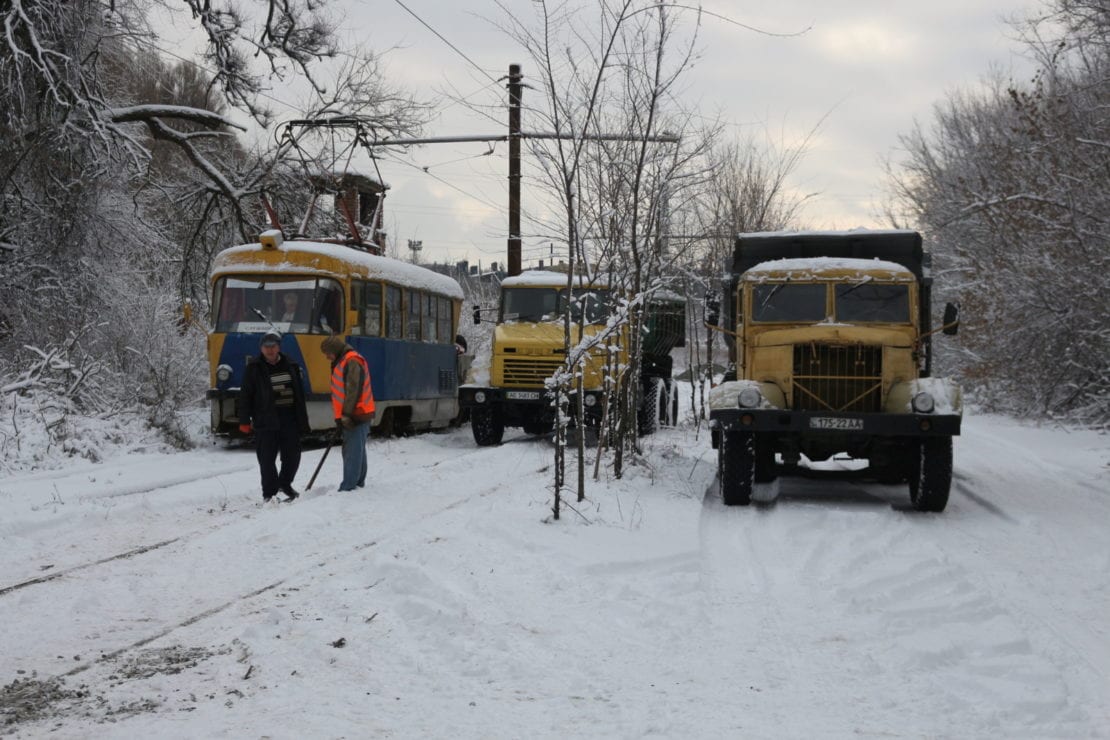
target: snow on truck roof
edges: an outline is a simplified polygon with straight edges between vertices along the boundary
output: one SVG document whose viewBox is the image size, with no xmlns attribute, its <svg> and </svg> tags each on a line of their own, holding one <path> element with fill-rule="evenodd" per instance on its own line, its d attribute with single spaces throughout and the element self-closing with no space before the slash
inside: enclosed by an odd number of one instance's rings
<svg viewBox="0 0 1110 740">
<path fill-rule="evenodd" d="M 897 263 L 876 259 L 868 259 L 829 257 L 812 257 L 810 258 L 791 258 L 766 261 L 753 266 L 742 275 L 743 280 L 756 282 L 769 279 L 810 280 L 835 278 L 840 279 L 876 279 L 900 281 L 914 281 L 914 272 Z"/>
<path fill-rule="evenodd" d="M 902 229 L 870 229 L 864 227 L 847 230 L 812 230 L 765 232 L 743 232 L 736 235 L 739 239 L 763 239 L 772 237 L 785 238 L 808 237 L 835 237 L 840 238 L 858 236 L 909 236 L 917 234 L 914 230 Z"/>
<path fill-rule="evenodd" d="M 568 280 L 568 274 L 559 272 L 546 270 L 528 270 L 516 276 L 508 277 L 501 282 L 502 287 L 566 287 Z M 575 275 L 574 280 L 574 287 L 590 287 L 602 289 L 609 287 L 602 281 L 589 281 L 585 276 Z"/>
<path fill-rule="evenodd" d="M 464 293 L 458 283 L 451 278 L 428 269 L 388 257 L 374 255 L 343 245 L 309 241 L 290 240 L 279 245 L 274 249 L 264 249 L 258 242 L 231 247 L 219 253 L 214 260 L 212 277 L 249 270 L 253 273 L 307 273 L 332 275 L 345 269 L 353 276 L 384 280 L 402 287 L 423 290 L 461 299 Z M 274 253 L 284 255 L 298 254 L 299 260 L 278 259 Z"/>
</svg>

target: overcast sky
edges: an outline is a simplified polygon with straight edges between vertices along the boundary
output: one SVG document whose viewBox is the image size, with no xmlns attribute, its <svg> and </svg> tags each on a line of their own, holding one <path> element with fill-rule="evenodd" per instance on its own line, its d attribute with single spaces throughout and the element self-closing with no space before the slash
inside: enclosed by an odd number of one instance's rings
<svg viewBox="0 0 1110 740">
<path fill-rule="evenodd" d="M 882 227 L 882 159 L 895 156 L 898 136 L 909 131 L 915 120 L 929 121 L 931 106 L 954 88 L 975 86 L 994 64 L 1026 80 L 1029 66 L 1004 19 L 1040 4 L 1019 0 L 803 0 L 720 0 L 702 5 L 709 11 L 773 32 L 810 31 L 792 38 L 770 37 L 706 16 L 698 39 L 702 56 L 688 80 L 687 105 L 707 117 L 722 116 L 737 140 L 753 136 L 791 145 L 819 124 L 809 152 L 791 184 L 797 192 L 817 194 L 803 213 L 810 228 Z M 343 26 L 345 33 L 383 52 L 390 79 L 420 98 L 431 99 L 451 90 L 476 104 L 490 106 L 486 116 L 446 100 L 425 132 L 426 137 L 505 133 L 504 82 L 492 83 L 506 75 L 510 62 L 523 64 L 526 84 L 530 74 L 528 53 L 492 25 L 504 13 L 490 0 L 403 0 L 350 0 Z M 498 144 L 489 157 L 484 143 L 426 145 L 380 163 L 383 178 L 393 187 L 387 200 L 387 224 L 405 257 L 407 240 L 421 240 L 423 260 L 503 261 L 507 228 L 506 144 Z M 547 240 L 526 237 L 536 230 L 525 223 L 525 267 L 546 256 Z M 536 213 L 542 199 L 524 182 L 524 207 Z M 532 17 L 532 4 L 526 0 L 506 0 L 523 17 Z M 525 120 L 524 130 L 540 128 L 538 122 Z M 525 103 L 536 98 L 537 91 L 525 90 Z M 437 37 L 429 25 L 470 60 Z M 684 24 L 692 27 L 692 12 Z"/>
</svg>

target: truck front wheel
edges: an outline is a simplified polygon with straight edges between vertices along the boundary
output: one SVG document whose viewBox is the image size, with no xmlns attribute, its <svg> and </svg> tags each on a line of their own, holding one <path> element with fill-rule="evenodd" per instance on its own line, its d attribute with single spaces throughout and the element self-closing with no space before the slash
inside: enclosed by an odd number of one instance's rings
<svg viewBox="0 0 1110 740">
<path fill-rule="evenodd" d="M 499 411 L 488 407 L 480 407 L 472 409 L 471 416 L 471 424 L 474 440 L 480 446 L 492 446 L 501 444 L 504 432 L 504 422 Z"/>
<path fill-rule="evenodd" d="M 720 488 L 723 503 L 727 506 L 750 505 L 755 475 L 756 461 L 754 435 L 750 433 L 726 431 L 722 433 L 718 447 Z"/>
<path fill-rule="evenodd" d="M 916 511 L 931 512 L 942 512 L 948 503 L 953 465 L 952 440 L 950 436 L 923 439 L 919 444 L 919 449 L 914 457 L 909 470 L 909 489 L 912 506 Z"/>
</svg>

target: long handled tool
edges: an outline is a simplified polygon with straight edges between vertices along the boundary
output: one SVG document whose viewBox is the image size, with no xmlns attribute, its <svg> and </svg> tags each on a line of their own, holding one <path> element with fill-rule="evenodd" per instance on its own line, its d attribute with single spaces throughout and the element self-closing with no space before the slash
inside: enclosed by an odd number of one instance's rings
<svg viewBox="0 0 1110 740">
<path fill-rule="evenodd" d="M 305 490 L 310 490 L 326 459 L 331 449 L 338 439 L 338 435 L 334 435 L 330 439 L 323 455 L 307 485 Z"/>
</svg>

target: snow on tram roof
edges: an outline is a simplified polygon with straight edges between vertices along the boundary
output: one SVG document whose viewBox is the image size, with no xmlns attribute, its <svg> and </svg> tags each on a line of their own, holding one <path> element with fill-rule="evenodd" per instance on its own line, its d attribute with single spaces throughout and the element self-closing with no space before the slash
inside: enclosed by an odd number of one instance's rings
<svg viewBox="0 0 1110 740">
<path fill-rule="evenodd" d="M 263 269 L 267 272 L 313 272 L 335 274 L 331 266 L 315 264 L 312 257 L 324 257 L 364 269 L 359 274 L 371 279 L 381 279 L 403 287 L 429 291 L 455 298 L 463 299 L 463 292 L 457 281 L 447 276 L 413 264 L 382 256 L 374 255 L 343 245 L 312 241 L 290 240 L 281 244 L 274 249 L 264 249 L 257 243 L 239 245 L 225 249 L 216 256 L 212 271 L 213 276 L 239 271 L 246 267 L 253 269 Z M 263 262 L 253 259 L 241 259 L 247 256 L 251 258 L 276 252 L 306 254 L 309 259 L 300 261 Z"/>
</svg>

